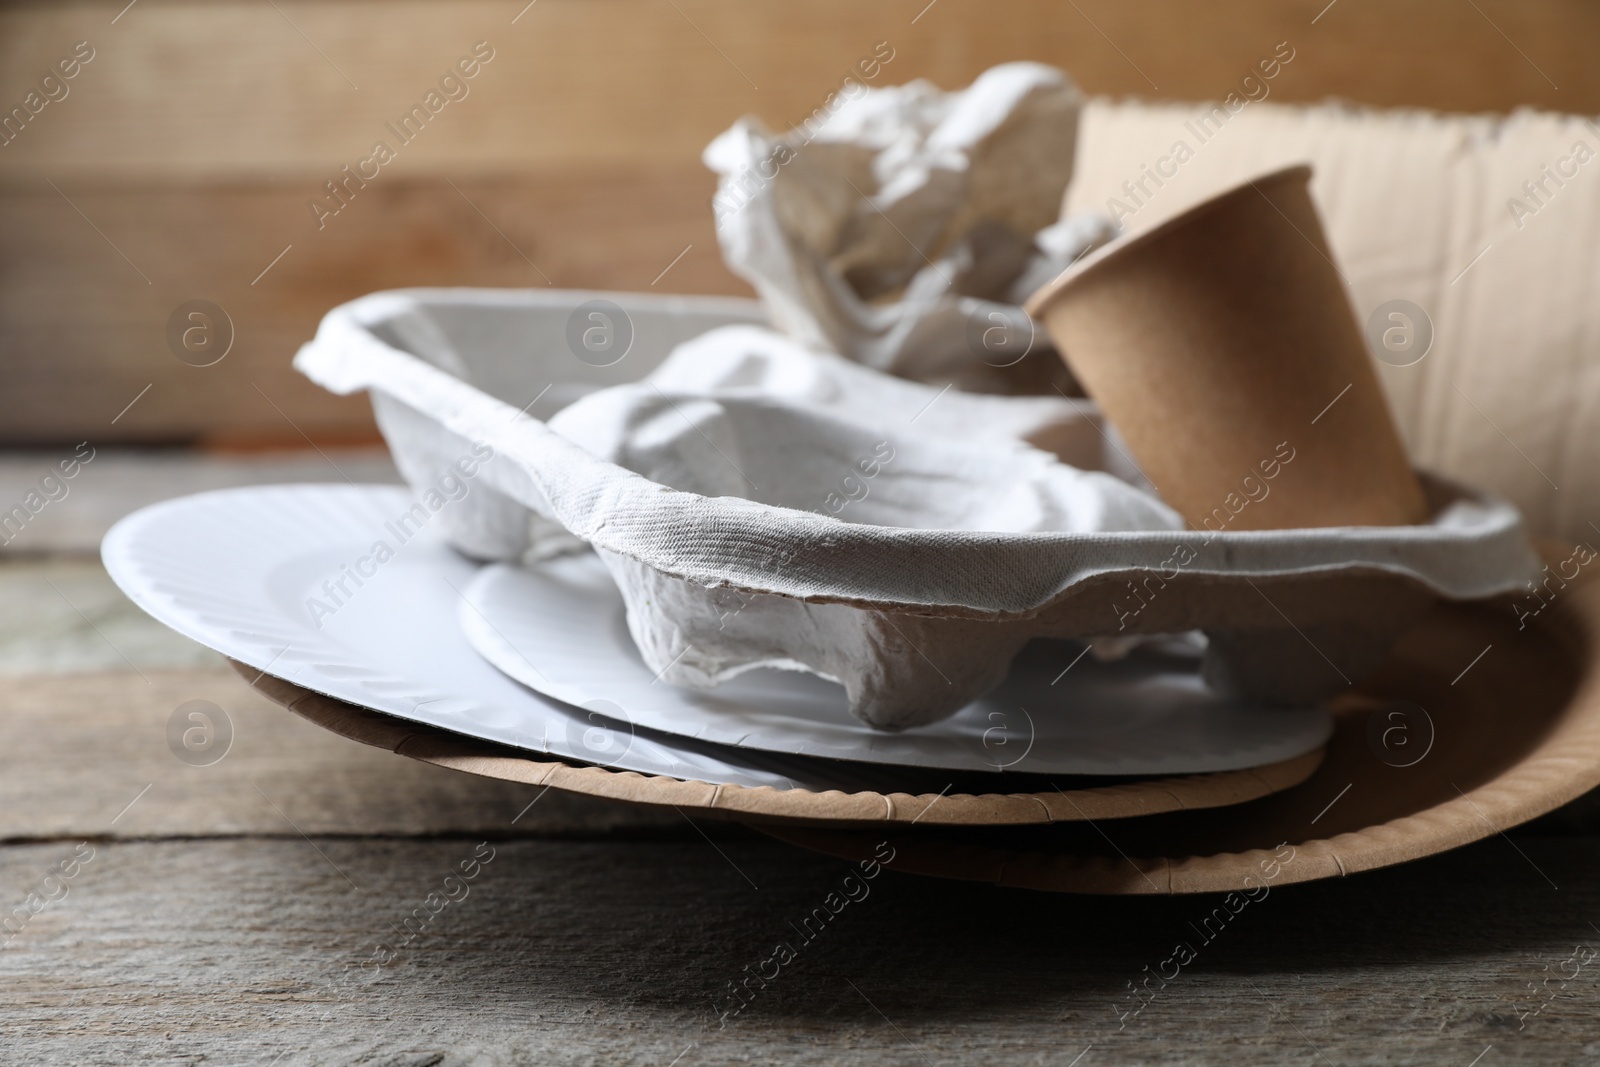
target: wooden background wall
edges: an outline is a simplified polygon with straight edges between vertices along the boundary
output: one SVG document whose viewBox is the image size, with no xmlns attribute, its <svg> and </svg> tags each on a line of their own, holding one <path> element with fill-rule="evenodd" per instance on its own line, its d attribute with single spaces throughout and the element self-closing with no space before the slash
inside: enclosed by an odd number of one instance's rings
<svg viewBox="0 0 1600 1067">
<path fill-rule="evenodd" d="M 1050 0 L 812 0 L 799 4 L 741 0 L 157 0 L 0 5 L 0 106 L 9 111 L 76 42 L 88 40 L 96 55 L 0 154 L 0 443 L 193 442 L 247 448 L 373 438 L 365 400 L 336 400 L 299 379 L 287 362 L 329 306 L 375 289 L 411 285 L 557 286 L 644 289 L 687 247 L 655 289 L 705 294 L 747 291 L 720 265 L 708 205 L 714 182 L 697 159 L 704 144 L 744 113 L 786 126 L 809 114 L 881 40 L 895 50 L 877 85 L 922 77 L 953 89 L 996 62 L 1027 58 L 1064 66 L 1091 94 L 1201 100 L 1223 95 L 1277 40 L 1293 41 L 1298 58 L 1273 85 L 1277 101 L 1345 100 L 1456 111 L 1507 111 L 1519 106 L 1584 113 L 1600 112 L 1600 6 L 1580 0 Z M 478 40 L 495 49 L 463 100 L 452 103 L 321 231 L 306 204 L 343 164 L 352 164 Z M 222 305 L 237 333 L 226 360 L 202 369 L 181 363 L 166 346 L 166 321 L 176 307 L 195 298 Z"/>
</svg>

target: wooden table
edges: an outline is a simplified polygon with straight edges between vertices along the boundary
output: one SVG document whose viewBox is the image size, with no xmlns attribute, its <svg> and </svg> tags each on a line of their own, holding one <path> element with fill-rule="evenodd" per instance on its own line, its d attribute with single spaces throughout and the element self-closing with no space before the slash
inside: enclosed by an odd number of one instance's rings
<svg viewBox="0 0 1600 1067">
<path fill-rule="evenodd" d="M 1587 799 L 1536 826 L 1431 860 L 1343 881 L 1279 889 L 1232 924 L 1155 996 L 1132 993 L 1217 902 L 1205 898 L 1103 899 L 1050 896 L 885 874 L 810 942 L 792 926 L 839 886 L 847 866 L 732 827 L 456 774 L 338 738 L 264 701 L 217 660 L 157 628 L 111 595 L 94 563 L 37 561 L 0 565 L 0 595 L 12 610 L 0 638 L 0 898 L 0 1024 L 0 1063 L 452 1064 L 953 1063 L 1503 1064 L 1592 1062 L 1600 1053 L 1600 961 L 1600 843 Z M 187 700 L 208 700 L 225 709 L 235 734 L 227 755 L 209 767 L 180 763 L 166 741 L 169 718 Z M 765 966 L 780 941 L 796 955 L 735 1014 L 728 986 Z"/>
</svg>

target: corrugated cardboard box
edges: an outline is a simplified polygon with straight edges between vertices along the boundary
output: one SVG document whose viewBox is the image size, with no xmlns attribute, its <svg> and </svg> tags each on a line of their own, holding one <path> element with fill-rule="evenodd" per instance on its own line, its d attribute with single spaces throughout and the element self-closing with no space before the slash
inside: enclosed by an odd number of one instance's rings
<svg viewBox="0 0 1600 1067">
<path fill-rule="evenodd" d="M 1230 111 L 1227 105 L 1145 105 L 1096 101 L 1081 120 L 1077 172 L 1065 202 L 1068 210 L 1095 208 L 1117 212 L 1130 230 L 1142 229 L 1246 177 L 1304 159 L 1316 168 L 1312 189 L 1362 323 L 1390 301 L 1410 301 L 1426 313 L 1411 328 L 1433 331 L 1427 354 L 1406 366 L 1380 363 L 1380 375 L 1416 464 L 1490 488 L 1521 506 L 1534 533 L 1600 543 L 1600 429 L 1600 129 L 1584 118 L 1521 111 L 1507 118 L 1246 103 Z"/>
</svg>

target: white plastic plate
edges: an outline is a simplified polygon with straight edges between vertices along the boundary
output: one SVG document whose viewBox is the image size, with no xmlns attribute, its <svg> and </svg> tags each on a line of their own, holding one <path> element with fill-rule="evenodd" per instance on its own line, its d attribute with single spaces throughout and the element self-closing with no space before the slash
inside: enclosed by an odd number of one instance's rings
<svg viewBox="0 0 1600 1067">
<path fill-rule="evenodd" d="M 1239 770 L 1290 759 L 1320 747 L 1332 733 L 1331 716 L 1321 707 L 1256 707 L 1212 696 L 1198 677 L 1199 656 L 1138 654 L 1105 664 L 1070 642 L 1036 643 L 1017 658 L 1008 682 L 946 720 L 893 734 L 874 730 L 850 716 L 843 686 L 810 674 L 770 669 L 752 669 L 710 690 L 686 689 L 663 682 L 644 664 L 628 632 L 623 601 L 599 557 L 585 553 L 551 560 L 529 569 L 503 564 L 485 566 L 465 589 L 457 614 L 471 645 L 502 671 L 540 692 L 571 704 L 602 708 L 641 727 L 711 742 L 776 753 L 960 771 L 1006 771 L 1061 775 L 1165 775 Z"/>
</svg>

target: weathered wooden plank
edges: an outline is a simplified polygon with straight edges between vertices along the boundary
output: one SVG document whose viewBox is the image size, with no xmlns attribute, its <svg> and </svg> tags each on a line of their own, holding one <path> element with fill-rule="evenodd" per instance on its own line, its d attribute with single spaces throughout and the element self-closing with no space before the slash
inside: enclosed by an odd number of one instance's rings
<svg viewBox="0 0 1600 1067">
<path fill-rule="evenodd" d="M 693 833 L 679 815 L 477 777 L 431 766 L 335 736 L 257 696 L 230 668 L 205 670 L 123 670 L 99 674 L 7 677 L 0 694 L 0 838 L 194 836 L 237 834 L 528 834 Z M 219 738 L 231 723 L 232 745 L 215 763 L 198 766 L 217 751 L 185 751 L 182 732 L 206 726 L 189 711 L 209 715 Z M 176 719 L 178 741 L 169 741 L 169 730 Z"/>
<path fill-rule="evenodd" d="M 822 105 L 882 40 L 894 57 L 872 80 L 898 83 L 922 76 L 953 89 L 998 62 L 1029 58 L 1065 67 L 1092 93 L 1195 100 L 1222 97 L 1283 39 L 1301 54 L 1274 92 L 1282 100 L 1319 100 L 1331 95 L 1369 104 L 1502 111 L 1523 105 L 1585 113 L 1600 110 L 1600 77 L 1585 47 L 1600 30 L 1600 12 L 1580 0 L 1374 3 L 1315 0 L 1227 0 L 1218 3 L 1014 0 L 1001 11 L 979 0 L 750 4 L 731 1 L 543 0 L 529 9 L 512 0 L 346 0 L 306 2 L 144 0 L 112 24 L 123 0 L 66 5 L 15 5 L 0 14 L 0 101 L 17 102 L 76 41 L 87 40 L 95 51 L 60 102 L 47 104 L 0 158 L 0 174 L 201 180 L 316 175 L 313 186 L 356 159 L 481 39 L 493 53 L 454 102 L 444 103 L 396 164 L 417 175 L 478 176 L 575 167 L 683 165 L 741 113 L 757 113 L 771 123 L 793 123 Z"/>
<path fill-rule="evenodd" d="M 396 175 L 374 183 L 320 231 L 306 206 L 316 183 L 226 187 L 168 184 L 139 188 L 61 180 L 12 188 L 0 197 L 0 339 L 5 388 L 0 390 L 0 444 L 130 441 L 149 443 L 197 440 L 224 445 L 306 447 L 307 435 L 323 442 L 377 440 L 366 396 L 336 398 L 293 371 L 289 360 L 331 306 L 375 290 L 413 286 L 565 287 L 651 290 L 720 293 L 749 292 L 720 263 L 709 206 L 714 178 L 692 161 L 686 169 L 504 180 L 409 181 Z M 180 360 L 167 345 L 167 321 L 179 306 L 196 298 L 215 302 L 231 320 L 234 344 L 220 362 L 200 368 Z"/>
<path fill-rule="evenodd" d="M 14 558 L 0 551 L 0 602 L 13 609 L 0 615 L 0 678 L 15 675 L 91 672 L 165 669 L 202 669 L 214 671 L 226 663 L 221 656 L 163 626 L 130 602 L 113 583 L 97 558 Z M 34 540 L 34 546 L 49 551 L 50 541 L 43 537 Z"/>
<path fill-rule="evenodd" d="M 297 483 L 399 483 L 401 479 L 386 448 L 343 449 L 327 445 L 320 452 L 309 448 L 258 453 L 228 453 L 181 449 L 146 450 L 97 448 L 91 461 L 61 488 L 57 464 L 78 454 L 73 448 L 0 453 L 0 508 L 7 508 L 40 491 L 43 477 L 57 473 L 56 499 L 45 504 L 18 530 L 14 514 L 0 546 L 0 560 L 29 557 L 15 566 L 0 566 L 0 597 L 19 594 L 49 613 L 65 608 L 44 583 L 52 568 L 63 568 L 79 586 L 94 582 L 98 593 L 112 593 L 126 605 L 94 558 L 107 531 L 117 521 L 139 508 L 178 496 L 234 486 Z M 8 648 L 13 634 L 25 634 L 31 619 L 0 616 L 0 670 L 15 668 Z M 41 556 L 65 553 L 89 559 L 40 561 Z"/>
<path fill-rule="evenodd" d="M 97 844 L 61 898 L 30 919 L 0 952 L 0 1023 L 6 1063 L 536 1064 L 863 1063 L 1139 1064 L 1578 1063 L 1600 1054 L 1595 953 L 1600 842 L 1538 839 L 1492 840 L 1453 855 L 1345 881 L 1274 891 L 1232 915 L 1219 899 L 1143 900 L 1051 897 L 880 874 L 847 882 L 847 866 L 754 840 L 654 843 L 496 842 L 471 881 L 446 884 L 445 876 L 473 857 L 479 840 L 382 841 L 325 838 Z M 0 903 L 13 908 L 75 849 L 73 841 L 0 849 Z M 796 928 L 832 895 L 837 911 L 807 940 Z M 758 971 L 743 1009 L 733 1015 L 728 984 Z M 1180 968 L 1171 961 L 1180 941 L 1196 955 Z M 429 893 L 449 893 L 457 903 L 428 905 Z M 788 943 L 795 959 L 777 964 L 777 944 Z"/>
</svg>

